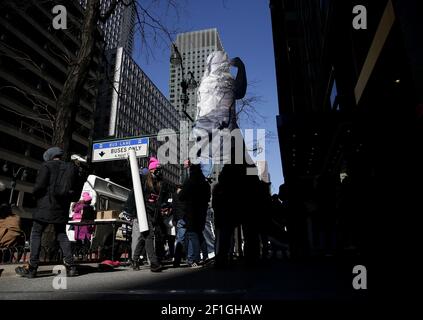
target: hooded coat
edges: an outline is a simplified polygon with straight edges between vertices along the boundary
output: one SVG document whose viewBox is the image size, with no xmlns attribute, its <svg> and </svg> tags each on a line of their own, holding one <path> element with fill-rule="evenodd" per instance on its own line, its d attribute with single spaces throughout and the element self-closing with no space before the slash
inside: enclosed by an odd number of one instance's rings
<svg viewBox="0 0 423 320">
<path fill-rule="evenodd" d="M 87 201 L 81 200 L 79 201 L 73 205 L 73 213 L 72 220 L 76 221 L 80 221 L 84 218 L 85 219 L 88 211 L 88 215 L 93 212 L 92 206 L 90 205 L 90 201 Z M 94 230 L 94 228 L 91 224 L 86 226 L 75 226 L 75 239 L 78 240 L 83 240 L 87 239 L 90 240 Z"/>
<path fill-rule="evenodd" d="M 34 213 L 33 219 L 41 222 L 58 224 L 67 222 L 69 217 L 69 213 L 71 198 L 56 198 L 52 193 L 52 188 L 59 172 L 59 168 L 62 162 L 61 160 L 50 160 L 43 163 L 37 177 L 33 192 L 34 195 L 37 199 L 37 208 Z M 78 175 L 75 167 L 75 177 Z"/>
</svg>

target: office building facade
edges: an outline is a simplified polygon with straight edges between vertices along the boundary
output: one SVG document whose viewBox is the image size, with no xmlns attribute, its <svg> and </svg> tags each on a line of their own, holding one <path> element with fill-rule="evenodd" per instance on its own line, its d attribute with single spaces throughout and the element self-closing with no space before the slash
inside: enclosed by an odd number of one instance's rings
<svg viewBox="0 0 423 320">
<path fill-rule="evenodd" d="M 328 227 L 335 211 L 344 219 L 337 222 L 343 229 L 337 231 L 344 239 L 337 244 L 348 244 L 364 254 L 380 246 L 375 239 L 387 240 L 389 236 L 384 234 L 383 219 L 377 218 L 393 208 L 409 215 L 414 211 L 408 207 L 413 201 L 415 193 L 408 182 L 411 176 L 422 176 L 416 151 L 422 146 L 415 139 L 422 130 L 422 103 L 423 81 L 421 36 L 417 30 L 423 30 L 422 21 L 418 15 L 418 1 L 373 0 L 365 1 L 318 1 L 270 0 L 279 104 L 279 114 L 277 120 L 281 155 L 285 180 L 291 195 L 305 202 L 315 201 L 317 210 L 313 214 L 317 222 Z M 353 20 L 360 13 L 365 16 L 367 24 L 361 28 L 354 25 Z M 367 215 L 364 208 L 371 208 L 371 214 Z M 341 181 L 340 174 L 349 178 Z M 366 221 L 359 225 L 353 221 Z M 392 188 L 401 185 L 402 189 Z M 401 198 L 400 193 L 407 193 Z"/>
<path fill-rule="evenodd" d="M 121 1 L 119 1 L 107 21 L 98 23 L 103 33 L 104 43 L 104 51 L 121 47 L 125 48 L 127 52 L 132 53 L 134 37 L 136 13 L 134 5 L 126 5 Z M 113 0 L 101 0 L 100 9 L 101 7 L 101 13 L 107 12 L 111 7 Z M 79 0 L 81 7 L 85 8 L 87 0 Z"/>
<path fill-rule="evenodd" d="M 96 140 L 107 138 L 121 138 L 139 136 L 150 136 L 149 151 L 149 156 L 157 156 L 159 146 L 164 143 L 157 140 L 157 133 L 163 129 L 170 129 L 175 132 L 179 132 L 179 115 L 177 111 L 124 49 L 120 47 L 115 50 L 108 51 L 106 55 L 109 62 L 105 77 L 101 79 L 99 100 L 97 107 L 95 136 Z M 174 164 L 163 165 L 164 178 L 174 184 L 179 182 L 180 174 L 180 165 Z M 122 171 L 128 165 L 123 161 L 115 163 L 112 167 L 108 168 L 110 174 L 115 174 L 119 180 L 118 171 Z M 148 167 L 148 158 L 140 158 L 140 167 Z M 178 152 L 176 144 L 174 151 Z"/>
<path fill-rule="evenodd" d="M 0 15 L 0 105 L 1 111 L 0 130 L 1 134 L 0 145 L 0 161 L 1 165 L 0 178 L 9 189 L 2 193 L 2 202 L 8 202 L 14 175 L 16 180 L 16 186 L 10 200 L 20 207 L 33 207 L 35 204 L 31 197 L 24 195 L 32 192 L 37 173 L 43 160 L 43 152 L 52 145 L 52 125 L 56 111 L 56 99 L 60 95 L 67 76 L 69 59 L 74 59 L 80 45 L 78 32 L 81 28 L 83 10 L 77 1 L 67 1 L 68 29 L 54 30 L 52 26 L 53 15 L 51 9 L 59 2 L 53 1 L 7 1 L 1 2 Z M 98 42 L 96 55 L 93 60 L 87 81 L 80 93 L 80 99 L 73 128 L 72 140 L 70 144 L 70 151 L 84 155 L 88 154 L 90 145 L 89 140 L 93 127 L 93 115 L 96 103 L 98 73 L 102 43 Z"/>
<path fill-rule="evenodd" d="M 145 135 L 150 135 L 148 156 L 157 156 L 158 149 L 161 144 L 157 139 L 156 134 L 162 129 L 179 130 L 179 118 L 173 107 L 131 57 L 133 51 L 135 20 L 135 6 L 125 6 L 120 2 L 111 16 L 101 27 L 105 43 L 105 50 L 99 87 L 99 91 L 95 121 L 96 122 L 94 136 L 96 140 L 108 138 L 121 138 Z M 122 161 L 115 161 L 110 164 L 95 164 L 97 172 L 104 177 L 109 177 L 114 181 L 130 187 L 128 162 Z M 174 183 L 179 182 L 179 165 L 167 165 L 163 167 L 165 180 Z M 138 161 L 141 167 L 148 167 L 148 158 L 142 158 Z M 111 0 L 103 0 L 102 5 L 103 11 L 110 6 Z"/>
<path fill-rule="evenodd" d="M 114 48 L 123 47 L 128 53 L 132 54 L 133 50 L 136 13 L 133 5 L 126 6 L 121 2 L 119 2 L 114 11 L 106 22 L 100 25 L 104 35 L 105 46 L 105 50 L 116 49 Z M 112 0 L 102 0 L 102 10 L 106 10 L 111 4 Z"/>
</svg>

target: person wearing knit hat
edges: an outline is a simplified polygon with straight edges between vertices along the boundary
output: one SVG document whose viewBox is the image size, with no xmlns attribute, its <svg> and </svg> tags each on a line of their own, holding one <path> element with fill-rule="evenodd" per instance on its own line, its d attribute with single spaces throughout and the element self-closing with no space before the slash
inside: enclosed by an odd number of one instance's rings
<svg viewBox="0 0 423 320">
<path fill-rule="evenodd" d="M 64 152 L 63 151 L 61 148 L 57 147 L 52 147 L 50 148 L 44 152 L 43 156 L 43 160 L 45 161 L 49 161 L 54 159 L 55 158 L 60 158 L 62 157 Z"/>
<path fill-rule="evenodd" d="M 147 220 L 149 228 L 148 231 L 140 232 L 139 227 L 135 201 L 135 195 L 133 189 L 130 193 L 125 205 L 125 212 L 130 216 L 134 217 L 132 232 L 132 268 L 139 271 L 140 265 L 140 257 L 143 246 L 141 242 L 144 242 L 144 247 L 148 258 L 150 262 L 150 270 L 153 272 L 159 272 L 163 268 L 160 261 L 161 256 L 157 255 L 163 251 L 161 250 L 163 239 L 163 234 L 161 234 L 161 226 L 163 226 L 163 219 L 162 215 L 169 197 L 169 188 L 162 178 L 159 160 L 154 157 L 150 157 L 148 167 L 148 173 L 142 177 L 143 194 L 145 198 L 145 207 L 147 215 Z"/>
<path fill-rule="evenodd" d="M 148 170 L 151 175 L 154 179 L 161 180 L 162 180 L 162 171 L 161 173 L 160 163 L 158 159 L 154 157 L 151 157 L 149 161 Z"/>
<path fill-rule="evenodd" d="M 160 165 L 160 164 L 159 160 L 154 157 L 151 157 L 149 161 L 149 165 L 148 168 L 149 170 L 153 170 L 157 169 Z"/>
<path fill-rule="evenodd" d="M 82 200 L 86 202 L 90 202 L 92 199 L 92 198 L 89 192 L 83 192 L 82 195 Z"/>
<path fill-rule="evenodd" d="M 77 221 L 85 220 L 89 220 L 93 219 L 93 207 L 91 206 L 91 202 L 92 198 L 89 192 L 83 192 L 80 200 L 74 204 L 73 203 L 72 210 L 73 214 L 72 216 L 72 220 Z M 91 238 L 94 231 L 93 226 L 88 225 L 84 226 L 75 226 L 75 240 L 80 240 L 83 242 L 89 241 Z"/>
<path fill-rule="evenodd" d="M 49 225 L 53 225 L 55 240 L 59 242 L 63 255 L 63 261 L 66 268 L 66 272 L 67 276 L 75 276 L 79 274 L 75 265 L 70 241 L 66 233 L 66 227 L 69 217 L 69 208 L 71 203 L 77 175 L 76 167 L 72 164 L 61 161 L 64 153 L 60 147 L 55 146 L 48 149 L 43 155 L 44 162 L 41 164 L 32 193 L 37 200 L 37 205 L 32 215 L 32 225 L 30 241 L 30 259 L 25 265 L 15 268 L 15 273 L 23 277 L 30 278 L 36 277 L 40 259 L 42 235 Z"/>
</svg>

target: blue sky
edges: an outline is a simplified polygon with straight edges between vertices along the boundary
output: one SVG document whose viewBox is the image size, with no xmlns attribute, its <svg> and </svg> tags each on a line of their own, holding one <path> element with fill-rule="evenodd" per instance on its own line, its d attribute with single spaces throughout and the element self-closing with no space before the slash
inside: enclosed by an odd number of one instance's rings
<svg viewBox="0 0 423 320">
<path fill-rule="evenodd" d="M 160 17 L 170 28 L 181 32 L 185 32 L 213 28 L 217 28 L 225 50 L 231 57 L 241 57 L 246 67 L 248 81 L 255 83 L 247 89 L 247 94 L 260 96 L 262 101 L 256 106 L 265 118 L 257 127 L 264 128 L 272 133 L 273 138 L 266 140 L 266 158 L 268 162 L 272 185 L 272 192 L 277 192 L 279 186 L 283 181 L 281 162 L 276 126 L 276 116 L 278 112 L 277 89 L 276 85 L 275 66 L 270 14 L 268 0 L 182 0 L 178 0 L 179 16 L 174 15 L 164 7 L 153 9 L 156 15 Z M 134 51 L 134 58 L 140 66 L 164 95 L 168 98 L 169 62 L 170 51 L 169 42 L 160 41 L 152 46 L 152 53 L 146 57 L 144 48 L 138 42 Z M 241 128 L 252 128 L 249 124 L 241 123 Z M 162 5 L 167 1 L 161 1 Z"/>
</svg>

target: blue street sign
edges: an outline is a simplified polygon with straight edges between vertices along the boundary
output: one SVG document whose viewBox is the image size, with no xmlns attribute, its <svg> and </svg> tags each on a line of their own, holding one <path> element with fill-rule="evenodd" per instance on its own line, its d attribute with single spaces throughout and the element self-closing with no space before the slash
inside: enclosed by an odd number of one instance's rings
<svg viewBox="0 0 423 320">
<path fill-rule="evenodd" d="M 93 142 L 93 155 L 92 160 L 93 162 L 110 161 L 124 159 L 128 158 L 128 153 L 130 149 L 134 149 L 137 157 L 148 157 L 148 150 L 149 138 L 129 138 L 127 139 L 116 140 Z"/>
</svg>

